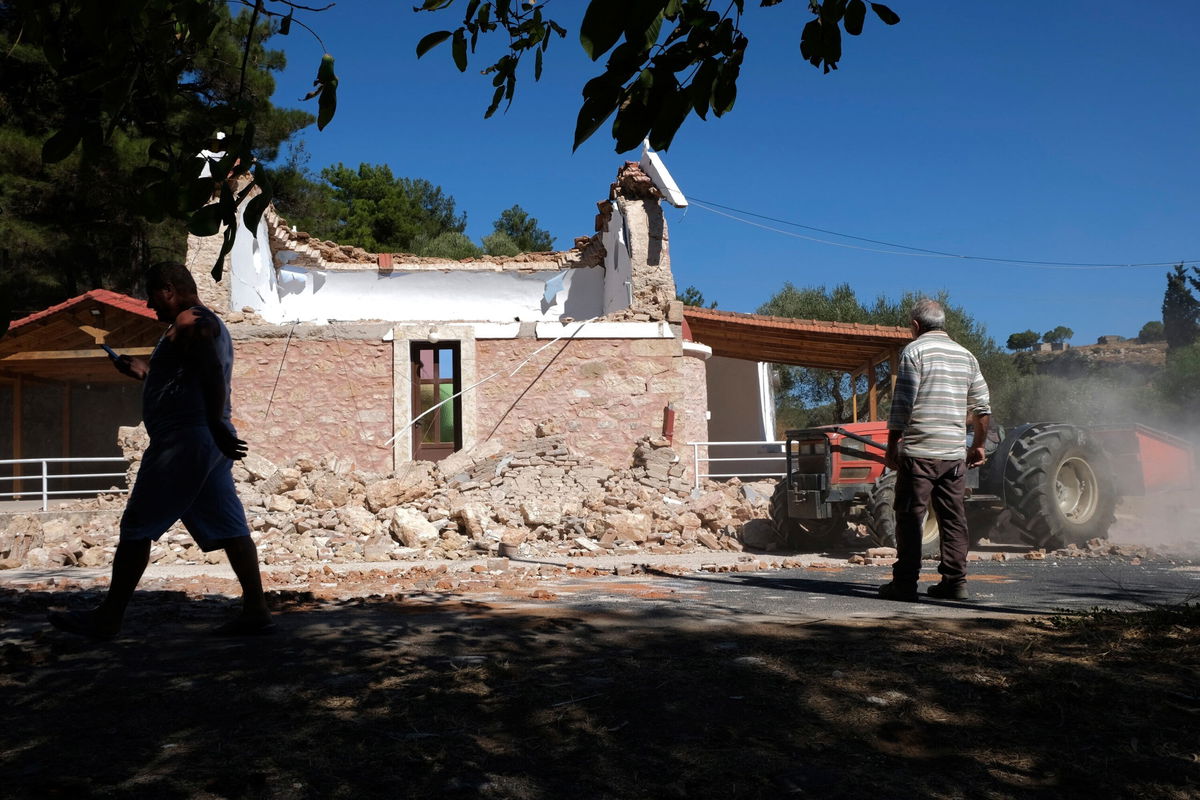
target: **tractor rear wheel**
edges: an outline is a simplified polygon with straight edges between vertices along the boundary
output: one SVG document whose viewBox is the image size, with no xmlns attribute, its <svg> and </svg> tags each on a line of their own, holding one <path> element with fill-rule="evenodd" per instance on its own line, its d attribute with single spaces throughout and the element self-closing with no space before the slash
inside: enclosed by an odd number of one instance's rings
<svg viewBox="0 0 1200 800">
<path fill-rule="evenodd" d="M 1108 530 L 1115 521 L 1117 498 L 1110 466 L 1101 450 L 1082 429 L 1069 425 L 1051 424 L 1031 427 L 1014 443 L 1005 466 L 1004 479 L 1005 500 L 1013 522 L 1027 542 L 1038 547 L 1054 549 L 1071 544 L 1083 544 L 1094 538 L 1107 538 Z"/>
<path fill-rule="evenodd" d="M 846 522 L 844 517 L 836 513 L 831 519 L 817 520 L 798 520 L 789 516 L 787 498 L 787 479 L 781 479 L 777 484 L 771 498 L 770 509 L 770 517 L 781 542 L 785 547 L 808 551 L 824 548 L 832 542 L 836 536 L 846 529 Z"/>
<path fill-rule="evenodd" d="M 894 504 L 896 472 L 890 471 L 882 475 L 873 486 L 867 500 L 868 524 L 875 546 L 897 547 Z M 923 524 L 921 544 L 921 558 L 940 557 L 940 532 L 936 515 L 928 512 Z"/>
</svg>

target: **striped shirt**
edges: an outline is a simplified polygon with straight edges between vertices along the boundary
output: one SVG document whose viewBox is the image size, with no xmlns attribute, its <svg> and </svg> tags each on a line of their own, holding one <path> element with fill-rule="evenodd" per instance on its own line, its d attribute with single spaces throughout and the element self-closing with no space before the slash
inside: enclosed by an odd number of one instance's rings
<svg viewBox="0 0 1200 800">
<path fill-rule="evenodd" d="M 968 409 L 976 415 L 991 414 L 989 390 L 974 356 L 942 331 L 927 331 L 905 347 L 901 354 L 887 429 L 902 432 L 901 449 L 904 456 L 945 460 L 964 459 L 966 447 L 966 421 Z"/>
</svg>

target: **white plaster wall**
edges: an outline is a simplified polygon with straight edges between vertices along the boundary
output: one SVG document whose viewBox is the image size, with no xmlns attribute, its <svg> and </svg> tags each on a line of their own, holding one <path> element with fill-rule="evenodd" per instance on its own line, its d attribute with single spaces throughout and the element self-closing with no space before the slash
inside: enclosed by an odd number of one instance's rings
<svg viewBox="0 0 1200 800">
<path fill-rule="evenodd" d="M 277 317 L 279 304 L 273 263 L 269 243 L 266 223 L 262 222 L 253 236 L 247 230 L 242 219 L 243 206 L 239 211 L 237 236 L 229 258 L 230 308 L 235 311 L 247 307 L 253 308 L 266 319 L 275 322 L 285 321 L 283 317 Z"/>
<path fill-rule="evenodd" d="M 608 230 L 604 232 L 602 240 L 606 251 L 604 282 L 603 313 L 607 314 L 628 308 L 630 304 L 630 294 L 632 283 L 632 270 L 631 251 L 628 240 L 628 233 L 624 218 L 619 212 L 614 202 Z"/>
<path fill-rule="evenodd" d="M 562 271 L 513 272 L 449 271 L 406 272 L 398 270 L 327 271 L 282 267 L 279 274 L 277 304 L 263 303 L 262 315 L 269 321 L 369 320 L 407 321 L 418 320 L 511 322 L 516 321 L 557 321 L 564 315 L 577 319 L 589 319 L 600 315 L 603 271 L 598 267 L 565 270 L 562 290 L 552 294 L 554 302 L 546 304 L 547 283 L 559 276 Z"/>
<path fill-rule="evenodd" d="M 278 253 L 279 268 L 271 259 L 265 220 L 253 237 L 241 226 L 230 258 L 231 304 L 234 310 L 249 306 L 271 323 L 372 320 L 411 321 L 558 322 L 564 315 L 580 321 L 602 315 L 604 308 L 605 276 L 603 267 L 556 269 L 534 271 L 428 270 L 407 272 L 401 269 L 322 270 L 291 266 L 288 251 Z"/>
<path fill-rule="evenodd" d="M 714 356 L 706 362 L 706 381 L 708 396 L 710 441 L 774 441 L 774 404 L 769 365 L 756 362 Z M 749 478 L 751 473 L 784 472 L 782 453 L 776 458 L 778 449 L 756 445 L 731 445 L 709 448 L 711 458 L 760 458 L 771 457 L 771 461 L 710 462 L 708 473 L 734 473 Z"/>
</svg>

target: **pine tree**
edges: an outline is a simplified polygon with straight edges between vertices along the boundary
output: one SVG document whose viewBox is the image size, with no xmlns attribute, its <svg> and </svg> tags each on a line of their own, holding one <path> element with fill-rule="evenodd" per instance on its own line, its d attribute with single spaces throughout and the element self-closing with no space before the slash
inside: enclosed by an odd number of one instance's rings
<svg viewBox="0 0 1200 800">
<path fill-rule="evenodd" d="M 1191 345 L 1200 337 L 1200 303 L 1192 291 L 1192 287 L 1200 291 L 1200 268 L 1192 267 L 1193 275 L 1189 275 L 1183 263 L 1177 265 L 1172 272 L 1167 273 L 1167 283 L 1162 306 L 1164 336 L 1170 350 Z"/>
</svg>

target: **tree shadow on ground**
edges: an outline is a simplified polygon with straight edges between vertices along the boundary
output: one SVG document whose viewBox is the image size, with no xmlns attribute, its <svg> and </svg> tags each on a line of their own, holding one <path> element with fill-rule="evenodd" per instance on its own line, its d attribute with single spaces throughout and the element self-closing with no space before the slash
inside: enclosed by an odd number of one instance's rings
<svg viewBox="0 0 1200 800">
<path fill-rule="evenodd" d="M 707 609 L 653 607 L 653 613 L 581 612 L 549 605 L 490 606 L 451 595 L 387 596 L 323 603 L 302 592 L 274 592 L 281 630 L 273 636 L 226 640 L 207 633 L 227 612 L 227 602 L 170 592 L 142 592 L 120 638 L 96 645 L 47 629 L 41 619 L 52 604 L 91 604 L 96 595 L 0 591 L 0 694 L 7 722 L 0 734 L 0 768 L 6 797 L 215 798 L 525 798 L 1032 797 L 1036 796 L 1183 797 L 1198 791 L 1192 693 L 1198 664 L 1196 631 L 1159 642 L 1164 653 L 1123 660 L 1121 648 L 1074 633 L 994 620 L 783 624 L 711 615 Z"/>
</svg>

